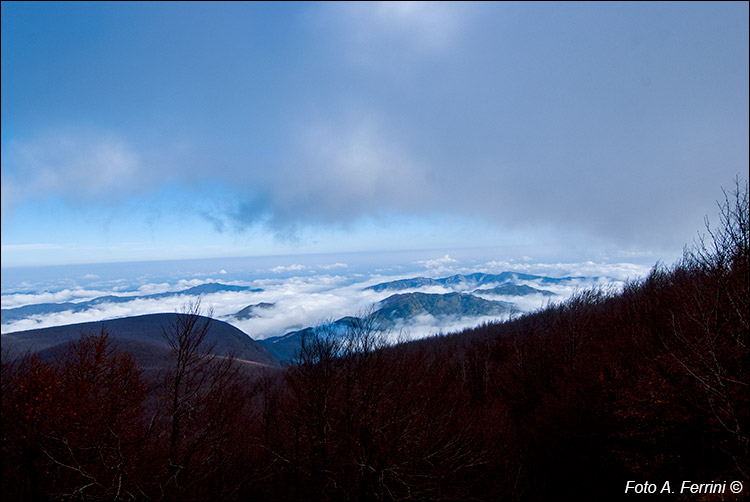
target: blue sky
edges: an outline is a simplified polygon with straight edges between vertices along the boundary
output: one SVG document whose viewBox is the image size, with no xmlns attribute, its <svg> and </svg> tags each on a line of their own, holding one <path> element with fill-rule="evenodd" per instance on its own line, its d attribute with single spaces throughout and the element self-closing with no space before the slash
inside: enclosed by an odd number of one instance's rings
<svg viewBox="0 0 750 502">
<path fill-rule="evenodd" d="M 2 2 L 2 267 L 36 265 L 229 256 L 476 247 L 591 258 L 641 256 L 672 260 L 691 241 L 736 175 L 748 178 L 748 3 L 341 3 L 95 3 Z"/>
</svg>

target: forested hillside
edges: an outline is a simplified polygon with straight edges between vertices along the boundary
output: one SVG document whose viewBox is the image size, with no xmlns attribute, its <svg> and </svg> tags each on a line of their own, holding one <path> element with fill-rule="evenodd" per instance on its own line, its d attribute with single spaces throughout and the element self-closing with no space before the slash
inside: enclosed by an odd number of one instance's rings
<svg viewBox="0 0 750 502">
<path fill-rule="evenodd" d="M 750 404 L 748 190 L 740 185 L 720 204 L 721 221 L 685 252 L 682 260 L 671 267 L 657 264 L 648 277 L 628 284 L 623 291 L 585 290 L 564 302 L 504 323 L 488 324 L 465 332 L 389 346 L 372 317 L 352 324 L 344 337 L 321 333 L 304 339 L 297 364 L 285 369 L 246 368 L 227 358 L 214 356 L 201 337 L 201 323 L 188 323 L 198 312 L 189 312 L 166 334 L 173 356 L 158 381 L 144 381 L 131 356 L 110 345 L 105 332 L 84 337 L 54 364 L 34 356 L 12 360 L 4 356 L 2 370 L 2 500 L 68 499 L 219 500 L 612 500 L 623 496 L 627 481 L 671 482 L 672 499 L 705 499 L 704 494 L 678 494 L 683 480 L 701 483 L 740 481 L 746 486 L 741 494 L 724 493 L 723 499 L 748 499 Z"/>
</svg>

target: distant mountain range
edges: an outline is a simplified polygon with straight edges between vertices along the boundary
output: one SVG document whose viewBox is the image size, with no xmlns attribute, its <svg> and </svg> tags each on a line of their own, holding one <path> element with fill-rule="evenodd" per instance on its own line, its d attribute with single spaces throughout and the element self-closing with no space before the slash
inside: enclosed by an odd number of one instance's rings
<svg viewBox="0 0 750 502">
<path fill-rule="evenodd" d="M 441 278 L 414 277 L 377 284 L 363 289 L 378 292 L 399 291 L 438 286 L 452 289 L 457 292 L 441 294 L 414 292 L 394 294 L 375 304 L 373 313 L 382 327 L 389 328 L 423 315 L 431 315 L 437 318 L 450 316 L 457 318 L 501 316 L 508 313 L 514 306 L 512 302 L 486 300 L 474 294 L 518 297 L 531 295 L 554 296 L 554 292 L 518 283 L 524 281 L 552 285 L 561 284 L 584 277 L 570 277 L 556 278 L 512 272 L 504 272 L 499 274 L 486 274 L 482 273 L 462 274 Z M 341 334 L 361 319 L 348 316 L 326 324 L 308 327 L 258 341 L 266 347 L 277 359 L 292 360 L 298 351 L 302 337 L 312 335 L 318 330 L 325 329 L 335 334 Z M 262 316 L 262 311 L 274 305 L 266 302 L 246 306 L 231 317 L 241 320 Z"/>
<path fill-rule="evenodd" d="M 375 318 L 380 326 L 387 329 L 402 321 L 406 321 L 422 315 L 431 315 L 438 318 L 445 317 L 468 317 L 501 316 L 511 310 L 513 303 L 487 300 L 465 293 L 430 294 L 424 293 L 406 293 L 392 295 L 375 305 L 375 309 L 369 317 Z M 317 330 L 326 329 L 339 336 L 362 319 L 348 316 L 329 323 L 314 327 L 310 327 L 258 341 L 263 345 L 279 360 L 292 360 L 298 351 L 303 337 L 313 335 Z"/>
<path fill-rule="evenodd" d="M 542 284 L 559 284 L 578 279 L 584 279 L 584 277 L 573 277 L 555 278 L 512 272 L 503 272 L 499 274 L 476 273 L 465 275 L 459 274 L 448 277 L 435 279 L 423 277 L 417 277 L 381 283 L 365 288 L 376 292 L 387 291 L 395 291 L 409 289 L 417 289 L 432 286 L 441 286 L 459 290 L 468 291 L 484 285 L 495 284 L 500 285 L 514 283 L 521 281 L 538 281 Z"/>
<path fill-rule="evenodd" d="M 525 296 L 539 294 L 543 296 L 555 296 L 555 293 L 548 290 L 534 288 L 526 285 L 509 284 L 505 284 L 493 288 L 477 289 L 472 293 L 502 296 Z"/>
<path fill-rule="evenodd" d="M 441 294 L 410 292 L 393 294 L 374 305 L 371 316 L 376 318 L 381 326 L 387 329 L 425 315 L 441 318 L 501 317 L 513 309 L 514 303 L 480 298 L 474 294 L 502 296 L 555 295 L 552 291 L 536 288 L 519 282 L 555 285 L 582 278 L 578 277 L 555 278 L 512 272 L 505 272 L 498 274 L 459 274 L 437 279 L 417 277 L 381 283 L 364 289 L 377 292 L 400 291 L 441 285 L 456 292 Z M 54 350 L 79 337 L 82 331 L 97 332 L 103 327 L 107 328 L 121 347 L 132 349 L 145 364 L 153 364 L 153 358 L 167 350 L 161 337 L 161 327 L 169 325 L 175 314 L 156 314 L 3 334 L 3 350 L 40 352 Z M 356 317 L 347 316 L 327 324 L 289 332 L 283 335 L 255 341 L 242 331 L 222 321 L 214 320 L 212 326 L 218 348 L 231 348 L 239 358 L 263 364 L 278 364 L 277 360 L 291 361 L 299 349 L 301 338 L 323 328 L 341 334 L 362 320 Z M 104 296 L 81 302 L 43 303 L 2 310 L 2 322 L 7 323 L 35 316 L 67 311 L 80 312 L 103 304 L 120 303 L 141 299 L 160 299 L 178 296 L 194 296 L 228 291 L 237 292 L 259 292 L 263 290 L 217 283 L 209 283 L 179 291 L 147 295 L 125 296 Z M 263 317 L 263 311 L 273 308 L 273 303 L 262 302 L 247 306 L 229 317 L 241 320 Z"/>
<path fill-rule="evenodd" d="M 117 347 L 132 354 L 141 368 L 148 370 L 160 369 L 171 352 L 169 346 L 162 336 L 162 330 L 171 327 L 179 314 L 169 313 L 167 314 L 153 314 L 102 321 L 82 323 L 1 334 L 3 352 L 11 357 L 36 353 L 45 358 L 52 359 L 83 334 L 98 334 L 102 329 L 106 330 Z M 280 364 L 263 345 L 258 343 L 242 331 L 223 321 L 211 319 L 205 342 L 214 345 L 214 352 L 219 355 L 234 354 L 235 358 L 249 363 L 272 366 L 276 366 Z"/>
<path fill-rule="evenodd" d="M 91 300 L 79 302 L 47 303 L 34 304 L 10 309 L 2 309 L 1 316 L 3 324 L 14 322 L 34 316 L 63 312 L 83 312 L 99 305 L 129 302 L 135 300 L 144 300 L 161 299 L 178 296 L 196 296 L 221 292 L 237 292 L 241 291 L 258 292 L 264 291 L 260 289 L 252 289 L 248 287 L 222 284 L 218 283 L 208 283 L 179 291 L 146 295 L 120 296 L 111 295 L 95 298 Z"/>
</svg>

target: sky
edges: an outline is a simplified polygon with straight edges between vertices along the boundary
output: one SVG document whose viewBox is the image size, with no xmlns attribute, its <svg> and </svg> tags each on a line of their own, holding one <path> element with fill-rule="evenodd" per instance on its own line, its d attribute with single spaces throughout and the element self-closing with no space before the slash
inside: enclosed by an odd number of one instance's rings
<svg viewBox="0 0 750 502">
<path fill-rule="evenodd" d="M 748 2 L 500 3 L 398 3 L 3 2 L 2 6 L 1 85 L 2 268 L 12 267 L 196 258 L 477 248 L 496 250 L 500 259 L 509 255 L 621 261 L 630 257 L 671 262 L 696 237 L 727 186 L 748 177 Z"/>
</svg>

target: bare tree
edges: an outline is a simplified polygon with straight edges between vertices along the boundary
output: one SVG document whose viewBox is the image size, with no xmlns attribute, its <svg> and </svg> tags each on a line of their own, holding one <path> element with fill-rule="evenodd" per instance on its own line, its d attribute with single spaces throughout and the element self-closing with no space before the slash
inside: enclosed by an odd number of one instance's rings
<svg viewBox="0 0 750 502">
<path fill-rule="evenodd" d="M 662 343 L 670 355 L 676 371 L 687 376 L 700 391 L 695 396 L 696 404 L 711 417 L 720 435 L 727 438 L 721 445 L 734 460 L 738 470 L 744 477 L 748 475 L 748 458 L 750 454 L 748 403 L 747 397 L 750 392 L 750 327 L 748 321 L 750 299 L 748 294 L 750 241 L 747 181 L 743 187 L 738 178 L 732 191 L 723 190 L 724 200 L 717 203 L 719 208 L 719 225 L 713 228 L 706 218 L 707 237 L 701 236 L 692 249 L 685 252 L 677 277 L 681 280 L 682 301 L 672 310 L 671 336 L 662 337 Z"/>
<path fill-rule="evenodd" d="M 162 487 L 166 495 L 183 497 L 201 496 L 200 489 L 206 489 L 213 484 L 219 489 L 231 489 L 226 486 L 216 485 L 215 478 L 231 465 L 233 446 L 228 439 L 236 432 L 235 423 L 242 419 L 244 403 L 244 387 L 241 374 L 233 356 L 218 355 L 214 352 L 215 344 L 207 341 L 211 326 L 213 310 L 209 309 L 204 317 L 199 300 L 187 304 L 169 327 L 163 328 L 162 335 L 170 347 L 172 355 L 172 366 L 164 375 L 164 388 L 166 392 L 166 416 L 168 443 L 167 478 Z M 221 498 L 221 493 L 213 492 L 213 498 Z"/>
<path fill-rule="evenodd" d="M 686 261 L 690 264 L 699 266 L 705 270 L 725 271 L 732 266 L 742 266 L 747 267 L 750 251 L 750 224 L 748 182 L 742 183 L 737 176 L 734 188 L 728 191 L 722 188 L 723 200 L 717 202 L 719 213 L 719 222 L 717 226 L 712 226 L 708 217 L 704 218 L 707 235 L 700 235 L 692 250 L 686 250 Z"/>
<path fill-rule="evenodd" d="M 309 333 L 303 335 L 297 358 L 297 364 L 290 369 L 287 375 L 287 382 L 291 389 L 294 402 L 294 415 L 292 419 L 294 430 L 294 454 L 295 476 L 294 481 L 296 496 L 302 495 L 301 491 L 306 481 L 310 483 L 311 491 L 310 496 L 320 500 L 327 491 L 330 478 L 329 458 L 331 451 L 334 406 L 333 401 L 338 380 L 337 361 L 342 351 L 342 344 L 334 325 L 329 322 Z"/>
</svg>

